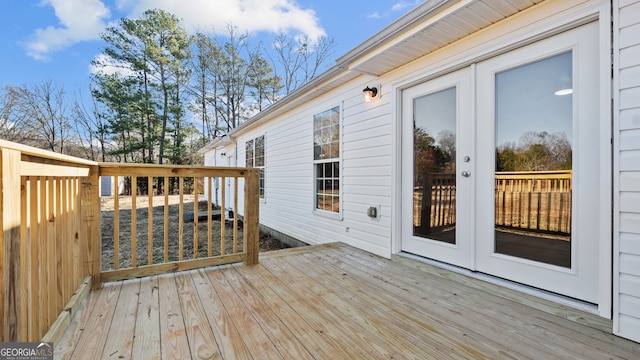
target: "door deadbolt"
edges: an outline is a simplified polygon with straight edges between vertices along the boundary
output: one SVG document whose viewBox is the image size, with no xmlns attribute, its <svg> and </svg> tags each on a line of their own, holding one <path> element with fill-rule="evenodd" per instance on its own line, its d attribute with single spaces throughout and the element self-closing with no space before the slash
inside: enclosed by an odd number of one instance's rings
<svg viewBox="0 0 640 360">
<path fill-rule="evenodd" d="M 462 171 L 461 174 L 464 177 L 470 177 L 471 173 L 468 171 Z"/>
</svg>

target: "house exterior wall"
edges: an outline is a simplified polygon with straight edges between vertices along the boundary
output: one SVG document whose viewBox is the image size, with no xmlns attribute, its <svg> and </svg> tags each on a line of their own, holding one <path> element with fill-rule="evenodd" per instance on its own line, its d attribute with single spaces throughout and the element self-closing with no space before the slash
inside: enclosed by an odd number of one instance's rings
<svg viewBox="0 0 640 360">
<path fill-rule="evenodd" d="M 640 0 L 621 0 L 614 2 L 614 17 L 615 31 L 614 56 L 617 56 L 614 71 L 618 74 L 614 78 L 614 84 L 618 85 L 614 92 L 615 116 L 614 142 L 616 149 L 615 198 L 616 210 L 614 218 L 614 228 L 617 245 L 614 250 L 614 274 L 616 278 L 614 294 L 614 333 L 640 342 Z"/>
<path fill-rule="evenodd" d="M 265 199 L 261 201 L 260 218 L 263 225 L 310 244 L 340 241 L 385 257 L 400 251 L 400 210 L 401 136 L 399 100 L 403 89 L 501 53 L 506 49 L 557 33 L 564 24 L 579 22 L 588 16 L 593 20 L 600 15 L 602 51 L 602 130 L 608 130 L 611 125 L 609 97 L 613 90 L 613 234 L 609 225 L 603 227 L 601 248 L 600 281 L 604 283 L 600 296 L 600 315 L 609 318 L 613 315 L 613 333 L 640 342 L 640 0 L 612 0 L 613 30 L 609 26 L 608 2 L 571 0 L 566 1 L 550 1 L 476 33 L 434 53 L 378 77 L 365 74 L 286 113 L 236 135 L 237 158 L 224 165 L 245 166 L 244 149 L 246 141 L 265 134 Z M 340 105 L 341 117 L 341 149 L 342 211 L 339 219 L 314 214 L 313 143 L 313 115 Z M 371 103 L 363 103 L 361 90 L 366 86 L 379 86 L 383 92 L 381 98 Z M 614 38 L 614 70 L 613 89 L 608 87 L 610 82 L 609 57 L 611 30 Z M 379 217 L 374 219 L 367 217 L 367 209 L 371 206 L 378 207 Z M 235 144 L 229 143 L 219 150 L 231 154 L 236 153 Z M 611 284 L 611 246 L 613 246 L 613 290 Z M 601 217 L 610 219 L 611 209 L 603 209 Z M 603 191 L 608 204 L 612 192 Z M 214 165 L 213 158 L 208 156 L 206 165 Z M 611 152 L 601 154 L 601 158 L 611 158 Z M 611 131 L 603 131 L 607 142 Z M 602 175 L 610 180 L 610 172 Z"/>
<path fill-rule="evenodd" d="M 310 244 L 340 241 L 388 258 L 398 251 L 397 230 L 399 226 L 398 210 L 393 199 L 398 197 L 397 175 L 401 171 L 397 116 L 397 102 L 400 91 L 414 83 L 433 77 L 458 65 L 462 66 L 471 59 L 486 56 L 505 46 L 506 40 L 516 43 L 531 36 L 532 31 L 542 34 L 555 30 L 562 18 L 562 9 L 589 8 L 593 9 L 599 6 L 597 2 L 577 0 L 559 8 L 553 4 L 530 11 L 527 15 L 519 14 L 515 19 L 482 31 L 443 50 L 378 77 L 363 75 L 278 117 L 234 136 L 236 144 L 229 144 L 217 152 L 235 153 L 234 146 L 238 146 L 236 162 L 231 160 L 230 165 L 245 166 L 244 152 L 245 142 L 265 134 L 265 199 L 261 201 L 260 217 L 263 225 Z M 342 214 L 339 220 L 314 213 L 313 144 L 313 115 L 340 105 L 341 115 Z M 367 86 L 379 86 L 382 93 L 380 99 L 366 104 L 362 98 L 362 89 Z M 378 208 L 378 219 L 367 217 L 367 209 L 372 206 Z M 572 14 L 573 18 L 585 16 Z M 240 203 L 239 212 L 244 211 Z"/>
<path fill-rule="evenodd" d="M 265 197 L 261 201 L 260 218 L 261 224 L 309 244 L 317 244 L 335 241 L 340 241 L 386 257 L 390 257 L 390 215 L 391 147 L 389 101 L 384 102 L 384 95 L 376 102 L 362 106 L 362 90 L 366 85 L 365 79 L 359 79 L 342 87 L 339 91 L 318 98 L 299 109 L 290 112 L 261 126 L 241 134 L 236 139 L 238 150 L 238 166 L 246 166 L 245 143 L 259 136 L 265 135 Z M 314 213 L 313 115 L 339 105 L 341 114 L 341 185 L 342 191 L 340 218 Z M 375 219 L 367 217 L 367 209 L 371 206 L 379 207 L 379 217 Z M 230 144 L 221 151 L 232 152 L 234 144 Z M 240 203 L 239 212 L 244 210 Z"/>
</svg>

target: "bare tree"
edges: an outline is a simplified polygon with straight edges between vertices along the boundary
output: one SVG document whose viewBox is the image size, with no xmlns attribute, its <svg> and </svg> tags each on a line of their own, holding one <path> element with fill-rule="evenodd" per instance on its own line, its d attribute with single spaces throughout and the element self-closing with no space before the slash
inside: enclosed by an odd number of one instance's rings
<svg viewBox="0 0 640 360">
<path fill-rule="evenodd" d="M 29 126 L 23 115 L 20 111 L 20 92 L 16 87 L 8 86 L 0 89 L 0 138 L 11 141 L 31 145 L 38 145 L 34 142 L 35 134 L 35 127 Z"/>
<path fill-rule="evenodd" d="M 76 98 L 74 102 L 72 115 L 75 125 L 76 135 L 86 158 L 95 161 L 107 162 L 107 156 L 108 152 L 107 145 L 109 141 L 109 131 L 108 122 L 100 108 L 100 105 L 92 92 L 91 101 L 91 105 L 89 109 L 86 108 L 82 101 Z"/>
<path fill-rule="evenodd" d="M 285 33 L 280 33 L 275 39 L 272 45 L 275 52 L 275 58 L 276 67 L 282 69 L 282 76 L 285 95 L 314 78 L 322 70 L 322 66 L 331 55 L 334 47 L 334 40 L 326 37 L 321 37 L 316 39 L 312 39 L 306 36 L 295 40 Z"/>
<path fill-rule="evenodd" d="M 41 146 L 55 152 L 65 153 L 65 143 L 69 137 L 71 128 L 67 114 L 67 108 L 64 88 L 56 83 L 52 80 L 46 80 L 41 83 L 31 87 L 25 86 L 11 88 L 17 98 L 18 107 L 17 110 L 20 114 L 18 118 L 24 125 L 34 127 L 36 139 L 34 141 L 39 142 Z"/>
</svg>

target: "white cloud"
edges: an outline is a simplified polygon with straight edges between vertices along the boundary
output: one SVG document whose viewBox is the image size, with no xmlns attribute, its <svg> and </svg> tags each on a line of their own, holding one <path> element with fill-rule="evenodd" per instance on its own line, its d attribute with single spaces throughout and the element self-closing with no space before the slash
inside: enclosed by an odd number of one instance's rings
<svg viewBox="0 0 640 360">
<path fill-rule="evenodd" d="M 115 63 L 113 60 L 104 54 L 100 54 L 94 58 L 94 62 L 89 67 L 90 73 L 95 74 L 100 74 L 109 75 L 118 74 L 123 77 L 135 76 L 135 72 L 133 71 L 125 65 Z M 101 64 L 96 66 L 94 63 Z"/>
<path fill-rule="evenodd" d="M 49 26 L 45 28 L 37 28 L 31 38 L 22 44 L 26 49 L 28 55 L 39 60 L 44 60 L 48 59 L 50 53 L 56 51 L 66 48 L 78 42 L 98 39 L 100 33 L 105 27 L 105 20 L 109 19 L 110 15 L 109 9 L 99 0 L 42 0 L 41 6 L 50 6 L 54 8 L 55 14 L 59 21 L 60 26 Z"/>
<path fill-rule="evenodd" d="M 423 1 L 421 0 L 409 1 L 405 1 L 403 0 L 396 3 L 391 7 L 392 11 L 400 11 L 406 8 L 415 6 L 416 5 Z"/>
<path fill-rule="evenodd" d="M 305 35 L 313 39 L 326 35 L 313 9 L 304 9 L 294 0 L 114 0 L 115 7 L 129 18 L 139 17 L 144 11 L 151 9 L 161 9 L 174 14 L 183 20 L 185 28 L 189 31 L 199 30 L 208 31 L 214 30 L 220 34 L 226 34 L 227 25 L 231 24 L 243 31 L 254 33 L 265 31 L 275 33 L 283 31 L 297 36 Z M 70 47 L 79 42 L 97 40 L 111 19 L 110 9 L 100 0 L 42 0 L 41 5 L 53 7 L 60 24 L 37 29 L 29 40 L 23 43 L 28 55 L 36 59 L 45 60 L 54 52 Z"/>
<path fill-rule="evenodd" d="M 231 24 L 237 27 L 242 31 L 253 33 L 265 31 L 276 33 L 282 31 L 290 33 L 301 34 L 314 38 L 327 35 L 319 24 L 319 20 L 312 9 L 304 9 L 295 0 L 178 0 L 118 0 L 117 5 L 121 9 L 130 11 L 131 16 L 137 16 L 149 9 L 158 8 L 171 13 L 182 19 L 188 31 L 196 29 L 207 30 L 213 30 L 219 33 L 226 33 L 227 25 Z"/>
<path fill-rule="evenodd" d="M 379 19 L 383 17 L 382 16 L 378 11 L 376 11 L 372 13 L 368 15 L 367 14 L 367 18 L 375 19 Z"/>
</svg>

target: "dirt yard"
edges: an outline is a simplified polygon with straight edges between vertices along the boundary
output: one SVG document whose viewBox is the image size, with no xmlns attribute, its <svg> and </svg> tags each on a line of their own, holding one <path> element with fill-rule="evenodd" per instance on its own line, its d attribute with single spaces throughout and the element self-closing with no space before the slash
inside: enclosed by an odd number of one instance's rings
<svg viewBox="0 0 640 360">
<path fill-rule="evenodd" d="M 179 195 L 169 195 L 167 260 L 165 254 L 164 196 L 155 196 L 152 200 L 153 207 L 152 214 L 152 239 L 153 243 L 151 258 L 152 263 L 159 263 L 178 260 L 180 255 L 180 217 Z M 207 220 L 198 221 L 197 231 L 199 235 L 194 243 L 194 234 L 196 227 L 193 221 L 184 220 L 182 228 L 183 250 L 182 259 L 193 259 L 197 249 L 197 257 L 207 257 L 210 250 L 213 257 L 221 254 L 221 232 L 220 219 L 211 220 L 210 234 Z M 119 196 L 118 222 L 119 242 L 119 268 L 130 267 L 132 263 L 132 202 L 130 196 Z M 149 264 L 148 246 L 149 242 L 148 232 L 149 216 L 148 206 L 149 200 L 148 196 L 138 196 L 136 200 L 135 224 L 136 250 L 136 266 Z M 114 197 L 101 197 L 103 270 L 110 270 L 114 268 Z M 237 237 L 234 245 L 234 221 L 225 220 L 225 254 L 231 254 L 235 245 L 240 253 L 243 245 L 242 236 L 242 223 L 238 220 L 237 227 Z M 289 246 L 273 238 L 261 233 L 260 238 L 260 252 L 285 248 Z M 182 216 L 185 220 L 185 215 L 194 213 L 194 195 L 185 195 Z M 207 203 L 201 201 L 198 205 L 198 211 L 207 212 Z M 211 242 L 209 250 L 209 237 L 211 237 Z"/>
</svg>

